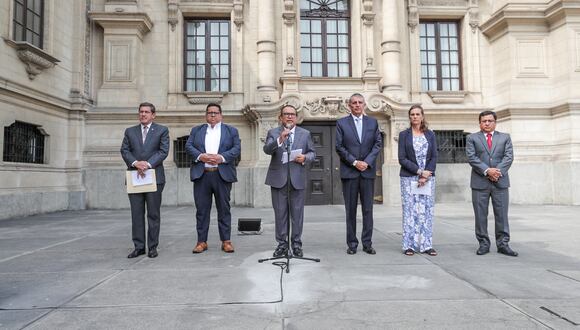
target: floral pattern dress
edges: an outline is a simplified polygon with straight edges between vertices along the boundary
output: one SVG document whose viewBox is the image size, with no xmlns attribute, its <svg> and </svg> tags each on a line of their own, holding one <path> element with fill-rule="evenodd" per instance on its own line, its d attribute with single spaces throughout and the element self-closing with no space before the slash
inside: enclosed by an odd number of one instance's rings
<svg viewBox="0 0 580 330">
<path fill-rule="evenodd" d="M 419 176 L 411 177 L 400 177 L 403 217 L 403 232 L 402 247 L 403 251 L 411 249 L 417 252 L 424 252 L 432 248 L 432 229 L 434 213 L 435 181 L 435 177 L 431 176 L 429 180 L 431 183 L 431 195 L 411 194 L 411 188 L 412 182 L 417 183 Z M 428 142 L 424 135 L 419 136 L 413 136 L 413 147 L 415 152 L 417 163 L 420 168 L 424 169 L 426 164 L 426 159 L 428 147 Z"/>
</svg>

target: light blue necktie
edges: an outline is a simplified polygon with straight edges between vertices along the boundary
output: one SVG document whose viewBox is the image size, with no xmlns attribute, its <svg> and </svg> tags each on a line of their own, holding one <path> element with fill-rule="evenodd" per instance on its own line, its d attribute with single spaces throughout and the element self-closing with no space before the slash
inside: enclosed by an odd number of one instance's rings
<svg viewBox="0 0 580 330">
<path fill-rule="evenodd" d="M 359 141 L 362 141 L 362 117 L 358 117 L 360 118 L 355 118 L 355 124 L 357 132 L 359 139 Z"/>
<path fill-rule="evenodd" d="M 289 142 L 289 145 L 292 146 L 293 142 L 293 134 L 295 133 L 291 132 L 290 133 L 288 138 Z"/>
</svg>

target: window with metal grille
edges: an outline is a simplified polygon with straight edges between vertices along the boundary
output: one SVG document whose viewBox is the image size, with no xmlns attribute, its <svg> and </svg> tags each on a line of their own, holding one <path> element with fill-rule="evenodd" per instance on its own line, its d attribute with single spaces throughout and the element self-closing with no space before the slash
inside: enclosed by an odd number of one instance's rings
<svg viewBox="0 0 580 330">
<path fill-rule="evenodd" d="M 178 137 L 174 142 L 174 160 L 178 168 L 188 168 L 192 164 L 193 160 L 191 156 L 187 153 L 185 148 L 187 140 L 188 140 L 189 136 Z"/>
<path fill-rule="evenodd" d="M 306 77 L 350 77 L 350 34 L 348 1 L 344 0 L 300 0 L 301 16 L 300 20 L 301 50 L 300 60 L 301 64 L 301 76 Z"/>
<path fill-rule="evenodd" d="M 434 21 L 436 22 L 420 22 L 420 48 L 421 70 L 421 87 L 423 91 L 437 90 L 448 91 L 458 91 L 462 89 L 460 57 L 459 32 L 459 24 L 455 22 Z"/>
<path fill-rule="evenodd" d="M 16 41 L 25 41 L 39 48 L 43 48 L 43 10 L 44 0 L 13 0 L 14 7 L 13 24 L 13 39 Z"/>
<path fill-rule="evenodd" d="M 185 91 L 211 91 L 228 92 L 230 89 L 230 22 L 227 20 L 218 20 L 208 19 L 206 20 L 188 20 L 185 24 L 185 31 L 184 50 L 185 54 L 184 67 L 184 87 Z"/>
<path fill-rule="evenodd" d="M 9 126 L 4 127 L 3 161 L 8 162 L 33 163 L 41 164 L 44 163 L 45 133 L 39 129 L 39 126 L 17 121 Z"/>
<path fill-rule="evenodd" d="M 436 139 L 438 150 L 437 163 L 467 163 L 468 161 L 465 153 L 466 139 L 468 134 L 461 130 L 435 130 Z"/>
</svg>

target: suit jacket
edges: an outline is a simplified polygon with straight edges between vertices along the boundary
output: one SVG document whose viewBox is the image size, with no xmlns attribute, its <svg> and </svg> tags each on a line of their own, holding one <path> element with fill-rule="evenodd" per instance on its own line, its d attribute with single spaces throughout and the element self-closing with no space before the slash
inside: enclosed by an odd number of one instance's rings
<svg viewBox="0 0 580 330">
<path fill-rule="evenodd" d="M 513 148 L 510 135 L 496 131 L 494 132 L 492 140 L 492 150 L 488 149 L 486 138 L 482 131 L 468 135 L 466 143 L 466 152 L 469 163 L 472 168 L 471 175 L 471 188 L 478 189 L 488 189 L 492 184 L 499 188 L 508 188 L 510 184 L 508 171 L 513 161 Z M 491 167 L 500 169 L 502 175 L 497 182 L 492 182 L 484 175 L 484 171 Z"/>
<path fill-rule="evenodd" d="M 417 176 L 417 172 L 419 169 L 413 144 L 413 138 L 412 129 L 409 128 L 399 133 L 398 144 L 398 159 L 401 166 L 400 172 L 400 176 L 404 177 Z M 428 147 L 425 167 L 424 169 L 431 171 L 433 176 L 435 176 L 437 157 L 437 149 L 436 138 L 434 132 L 428 129 L 424 134 L 428 142 Z"/>
<path fill-rule="evenodd" d="M 363 124 L 362 141 L 359 140 L 354 121 L 351 114 L 338 120 L 336 127 L 336 151 L 341 159 L 340 170 L 341 178 L 348 179 L 356 178 L 360 175 L 366 178 L 374 178 L 376 171 L 376 159 L 382 147 L 382 139 L 378 128 L 378 124 L 377 120 L 369 116 L 363 115 Z M 367 162 L 369 166 L 366 170 L 361 172 L 351 164 L 356 160 Z"/>
<path fill-rule="evenodd" d="M 155 123 L 151 123 L 144 144 L 142 138 L 142 130 L 140 124 L 135 126 L 130 127 L 125 130 L 124 137 L 120 151 L 123 159 L 129 170 L 136 170 L 131 164 L 135 161 L 147 161 L 155 171 L 157 184 L 165 184 L 165 177 L 163 163 L 167 156 L 169 151 L 169 132 L 167 127 Z"/>
<path fill-rule="evenodd" d="M 225 163 L 218 164 L 218 171 L 222 179 L 227 182 L 237 182 L 237 176 L 235 162 L 239 156 L 241 151 L 241 145 L 238 130 L 234 127 L 221 122 L 221 135 L 218 153 L 224 157 Z M 193 157 L 193 162 L 190 169 L 190 179 L 193 181 L 201 177 L 204 173 L 205 164 L 197 160 L 200 155 L 206 152 L 205 145 L 205 140 L 208 124 L 203 124 L 192 128 L 190 135 L 186 143 L 186 152 Z"/>
<path fill-rule="evenodd" d="M 265 182 L 268 185 L 275 188 L 283 188 L 288 181 L 287 164 L 282 164 L 282 156 L 286 149 L 286 145 L 278 146 L 278 138 L 283 130 L 283 126 L 279 126 L 268 131 L 265 144 L 263 150 L 266 154 L 271 155 L 271 159 L 268 170 Z M 311 136 L 309 131 L 296 125 L 291 150 L 301 149 L 306 158 L 304 165 L 291 161 L 290 164 L 290 180 L 293 187 L 297 190 L 305 189 L 307 176 L 306 171 L 306 165 L 315 160 L 315 151 Z"/>
</svg>

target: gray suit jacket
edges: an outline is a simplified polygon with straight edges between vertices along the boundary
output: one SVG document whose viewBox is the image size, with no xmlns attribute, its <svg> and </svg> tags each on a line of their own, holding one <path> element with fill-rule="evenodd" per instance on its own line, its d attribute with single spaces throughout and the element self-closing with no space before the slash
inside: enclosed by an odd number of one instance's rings
<svg viewBox="0 0 580 330">
<path fill-rule="evenodd" d="M 510 135 L 508 134 L 495 131 L 492 140 L 492 149 L 489 150 L 484 133 L 480 131 L 472 134 L 468 135 L 466 143 L 466 152 L 469 163 L 472 168 L 471 175 L 471 188 L 478 189 L 486 189 L 493 185 L 499 188 L 508 188 L 510 184 L 508 171 L 513 161 L 513 148 Z M 502 175 L 498 181 L 494 183 L 487 178 L 484 173 L 490 167 L 500 169 Z"/>
<path fill-rule="evenodd" d="M 134 161 L 148 161 L 155 170 L 157 184 L 165 184 L 165 179 L 163 163 L 169 152 L 169 132 L 167 127 L 152 123 L 148 132 L 145 142 L 142 142 L 142 133 L 140 124 L 135 126 L 130 127 L 125 130 L 124 138 L 120 149 L 122 157 L 126 164 L 129 170 L 136 170 L 131 166 Z"/>
<path fill-rule="evenodd" d="M 266 154 L 271 155 L 271 159 L 267 174 L 265 183 L 275 188 L 280 188 L 284 187 L 287 181 L 287 164 L 282 164 L 282 156 L 286 148 L 285 144 L 279 147 L 277 140 L 283 129 L 281 125 L 268 131 L 266 141 L 263 149 Z M 290 162 L 290 177 L 292 186 L 298 190 L 305 189 L 307 176 L 306 171 L 306 165 L 315 159 L 315 151 L 311 136 L 309 131 L 300 127 L 296 127 L 291 150 L 302 149 L 302 153 L 307 157 L 304 166 L 295 162 Z"/>
</svg>

